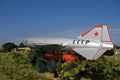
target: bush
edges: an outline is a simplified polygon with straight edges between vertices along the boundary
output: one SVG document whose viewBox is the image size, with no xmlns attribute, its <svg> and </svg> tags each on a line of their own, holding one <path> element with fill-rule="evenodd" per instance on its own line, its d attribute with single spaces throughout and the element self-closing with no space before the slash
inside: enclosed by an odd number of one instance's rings
<svg viewBox="0 0 120 80">
<path fill-rule="evenodd" d="M 66 80 L 74 80 L 74 79 L 76 80 L 76 78 L 80 78 L 78 80 L 81 78 L 86 77 L 84 78 L 95 80 L 119 80 L 120 78 L 120 64 L 117 62 L 112 61 L 108 61 L 106 58 L 102 57 L 96 61 L 93 61 L 85 60 L 81 62 L 66 62 L 62 64 L 61 69 L 59 66 L 58 71 L 60 72 L 58 72 L 60 77 L 65 79 Z"/>
<path fill-rule="evenodd" d="M 95 61 L 84 60 L 80 62 L 65 62 L 62 64 L 58 62 L 57 67 L 56 65 L 56 70 L 58 74 L 61 79 L 70 80 L 80 80 L 77 78 L 85 78 L 95 80 L 119 80 L 120 78 L 120 66 L 119 62 L 112 60 L 107 60 L 106 58 L 102 57 Z M 1 54 L 0 57 L 0 76 L 2 80 L 46 80 L 48 79 L 44 77 L 46 76 L 42 76 L 34 70 L 33 71 L 32 64 L 29 63 L 28 57 L 28 53 L 16 52 L 12 52 L 8 54 Z"/>
<path fill-rule="evenodd" d="M 8 79 L 13 80 L 41 80 L 39 79 L 44 80 L 45 80 L 47 79 L 43 76 L 42 76 L 38 73 L 32 69 L 32 65 L 29 63 L 28 58 L 28 53 L 15 52 L 11 52 L 11 53 L 6 55 L 6 56 L 3 57 L 5 58 L 0 58 L 1 59 L 0 64 L 2 64 L 2 68 L 1 66 L 0 69 L 2 73 L 0 73 L 4 76 L 3 79 L 5 79 L 10 80 Z M 6 63 L 4 63 L 2 62 L 6 61 Z"/>
</svg>

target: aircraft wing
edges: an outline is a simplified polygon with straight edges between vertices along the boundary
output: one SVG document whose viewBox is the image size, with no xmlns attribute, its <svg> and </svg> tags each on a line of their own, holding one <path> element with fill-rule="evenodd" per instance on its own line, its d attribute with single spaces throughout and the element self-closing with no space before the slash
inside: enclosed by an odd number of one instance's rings
<svg viewBox="0 0 120 80">
<path fill-rule="evenodd" d="M 95 48 L 76 48 L 72 50 L 76 51 L 78 54 L 79 54 L 86 58 L 91 60 L 95 60 L 99 58 L 106 50 L 107 52 L 107 49 L 103 49 Z"/>
</svg>

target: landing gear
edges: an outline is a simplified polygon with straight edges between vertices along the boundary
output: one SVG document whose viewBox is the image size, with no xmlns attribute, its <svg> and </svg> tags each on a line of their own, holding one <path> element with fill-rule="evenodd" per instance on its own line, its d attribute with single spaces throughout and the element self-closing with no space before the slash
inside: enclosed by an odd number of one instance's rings
<svg viewBox="0 0 120 80">
<path fill-rule="evenodd" d="M 56 68 L 56 64 L 58 64 L 53 60 L 48 60 L 47 64 L 47 68 L 49 72 L 54 72 L 55 68 Z"/>
</svg>

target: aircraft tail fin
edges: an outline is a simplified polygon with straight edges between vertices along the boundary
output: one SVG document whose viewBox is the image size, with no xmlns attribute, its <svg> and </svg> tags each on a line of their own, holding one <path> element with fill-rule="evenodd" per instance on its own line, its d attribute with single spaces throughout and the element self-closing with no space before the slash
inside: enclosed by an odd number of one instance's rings
<svg viewBox="0 0 120 80">
<path fill-rule="evenodd" d="M 102 42 L 112 42 L 111 38 L 108 27 L 106 26 L 108 25 L 98 25 L 89 30 L 80 35 L 79 39 L 80 38 L 91 40 L 94 40 Z"/>
<path fill-rule="evenodd" d="M 103 46 L 101 46 L 97 48 L 81 48 L 83 49 L 79 48 L 72 49 L 75 51 L 79 54 L 88 59 L 93 60 L 97 59 L 106 51 L 112 48 L 113 47 L 111 38 L 109 30 L 107 26 L 108 25 L 99 25 L 97 26 L 96 26 L 93 28 L 87 31 L 82 34 L 81 34 L 79 38 L 90 40 L 92 41 L 93 40 L 94 41 L 95 40 L 102 45 Z M 107 48 L 102 48 L 105 47 Z"/>
</svg>

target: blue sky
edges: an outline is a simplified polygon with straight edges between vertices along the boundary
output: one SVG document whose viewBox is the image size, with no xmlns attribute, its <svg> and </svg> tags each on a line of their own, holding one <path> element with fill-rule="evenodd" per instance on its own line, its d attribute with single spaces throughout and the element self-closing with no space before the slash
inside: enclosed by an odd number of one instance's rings
<svg viewBox="0 0 120 80">
<path fill-rule="evenodd" d="M 0 0 L 0 44 L 2 44 L 6 42 L 11 42 L 20 43 L 23 39 L 31 37 L 51 36 L 68 36 L 70 37 L 77 36 L 87 30 L 96 25 L 101 24 L 106 24 L 109 26 L 113 41 L 114 44 L 120 45 L 120 1 L 118 0 Z"/>
</svg>

